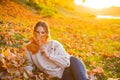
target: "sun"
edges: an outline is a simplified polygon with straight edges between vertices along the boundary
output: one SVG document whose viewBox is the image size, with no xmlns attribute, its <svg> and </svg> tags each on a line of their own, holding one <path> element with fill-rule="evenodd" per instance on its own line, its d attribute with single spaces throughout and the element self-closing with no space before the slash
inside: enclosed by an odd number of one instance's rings
<svg viewBox="0 0 120 80">
<path fill-rule="evenodd" d="M 77 5 L 82 5 L 82 0 L 74 0 L 74 3 Z"/>
<path fill-rule="evenodd" d="M 112 0 L 110 1 L 111 0 L 107 1 L 109 0 L 87 0 L 83 5 L 87 7 L 92 8 L 98 9 L 107 8 L 112 6 Z"/>
<path fill-rule="evenodd" d="M 115 6 L 119 6 L 120 8 L 120 0 L 85 0 L 85 1 L 83 4 L 83 0 L 74 0 L 74 3 L 77 5 L 82 5 L 86 7 L 97 9 L 110 8 L 108 7 Z"/>
</svg>

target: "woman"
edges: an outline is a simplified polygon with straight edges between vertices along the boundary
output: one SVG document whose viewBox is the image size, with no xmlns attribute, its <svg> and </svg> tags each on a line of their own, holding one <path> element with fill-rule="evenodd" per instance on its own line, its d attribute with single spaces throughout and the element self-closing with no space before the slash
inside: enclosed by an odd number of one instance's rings
<svg viewBox="0 0 120 80">
<path fill-rule="evenodd" d="M 26 50 L 27 58 L 29 62 L 28 66 L 26 67 L 27 71 L 29 71 L 30 75 L 33 69 L 34 69 L 32 65 L 34 65 L 41 71 L 51 76 L 56 77 L 62 80 L 88 80 L 88 77 L 87 76 L 85 67 L 81 60 L 79 60 L 76 58 L 68 54 L 63 47 L 58 41 L 54 40 L 49 40 L 50 36 L 50 33 L 48 28 L 48 24 L 45 22 L 41 21 L 37 23 L 34 28 L 33 37 L 31 39 L 30 43 L 26 46 Z"/>
</svg>

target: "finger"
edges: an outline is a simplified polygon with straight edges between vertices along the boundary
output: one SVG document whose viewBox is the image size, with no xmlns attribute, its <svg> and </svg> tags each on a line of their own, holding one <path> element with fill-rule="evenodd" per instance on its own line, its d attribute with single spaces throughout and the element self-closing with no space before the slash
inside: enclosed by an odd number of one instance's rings
<svg viewBox="0 0 120 80">
<path fill-rule="evenodd" d="M 45 52 L 45 49 L 41 47 L 41 51 L 44 52 Z"/>
</svg>

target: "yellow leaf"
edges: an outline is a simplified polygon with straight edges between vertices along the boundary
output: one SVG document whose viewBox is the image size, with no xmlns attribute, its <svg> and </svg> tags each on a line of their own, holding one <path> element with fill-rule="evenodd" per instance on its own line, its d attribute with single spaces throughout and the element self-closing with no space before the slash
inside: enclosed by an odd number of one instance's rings
<svg viewBox="0 0 120 80">
<path fill-rule="evenodd" d="M 9 50 L 8 49 L 3 52 L 3 53 L 5 57 L 8 56 L 9 52 L 8 54 Z"/>
</svg>

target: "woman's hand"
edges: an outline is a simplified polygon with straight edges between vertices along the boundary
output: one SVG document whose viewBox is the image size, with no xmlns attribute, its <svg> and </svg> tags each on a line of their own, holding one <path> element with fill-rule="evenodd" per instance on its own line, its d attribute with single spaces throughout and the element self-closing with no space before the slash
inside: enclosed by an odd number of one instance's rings
<svg viewBox="0 0 120 80">
<path fill-rule="evenodd" d="M 29 77 L 32 78 L 36 76 L 31 72 L 28 70 L 24 69 L 24 70 Z"/>
<path fill-rule="evenodd" d="M 49 58 L 50 55 L 47 49 L 45 48 L 41 48 L 41 52 L 47 57 Z"/>
</svg>

